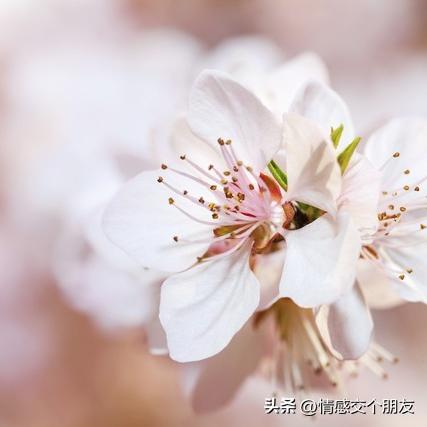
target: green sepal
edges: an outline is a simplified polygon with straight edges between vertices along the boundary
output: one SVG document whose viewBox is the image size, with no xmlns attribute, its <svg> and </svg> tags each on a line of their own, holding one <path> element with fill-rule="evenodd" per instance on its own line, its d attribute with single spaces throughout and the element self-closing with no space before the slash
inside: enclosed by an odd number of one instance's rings
<svg viewBox="0 0 427 427">
<path fill-rule="evenodd" d="M 342 174 L 345 172 L 353 155 L 361 140 L 361 137 L 356 137 L 345 149 L 344 151 L 339 154 L 338 158 L 338 162 L 340 166 Z"/>
<path fill-rule="evenodd" d="M 273 159 L 268 164 L 268 168 L 270 172 L 279 185 L 286 191 L 288 186 L 287 176 L 276 163 Z"/>
<path fill-rule="evenodd" d="M 344 128 L 343 124 L 340 125 L 340 126 L 335 129 L 332 126 L 331 129 L 331 139 L 335 148 L 337 148 L 339 144 Z"/>
</svg>

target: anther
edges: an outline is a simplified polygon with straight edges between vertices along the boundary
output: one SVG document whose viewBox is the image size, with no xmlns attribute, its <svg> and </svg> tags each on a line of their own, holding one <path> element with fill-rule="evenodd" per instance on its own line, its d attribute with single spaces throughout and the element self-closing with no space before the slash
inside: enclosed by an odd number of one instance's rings
<svg viewBox="0 0 427 427">
<path fill-rule="evenodd" d="M 211 163 L 208 167 L 208 170 L 212 170 L 214 167 Z"/>
<path fill-rule="evenodd" d="M 232 141 L 229 139 L 224 143 L 227 145 L 231 145 Z"/>
<path fill-rule="evenodd" d="M 213 219 L 218 219 L 219 215 L 217 213 L 213 213 L 212 216 Z"/>
<path fill-rule="evenodd" d="M 167 165 L 165 164 L 161 164 L 161 169 L 165 170 L 166 168 L 167 170 Z"/>
<path fill-rule="evenodd" d="M 405 279 L 405 275 L 403 274 L 402 274 L 398 276 L 400 280 L 404 280 Z"/>
<path fill-rule="evenodd" d="M 185 160 L 186 159 L 186 155 L 184 154 L 185 155 L 181 155 L 180 158 L 181 160 Z"/>
<path fill-rule="evenodd" d="M 197 200 L 202 204 L 206 203 L 205 202 L 204 198 L 202 197 L 201 197 Z"/>
<path fill-rule="evenodd" d="M 406 270 L 408 274 L 412 274 L 413 273 L 413 269 L 410 268 Z"/>
<path fill-rule="evenodd" d="M 217 186 L 215 185 L 211 185 L 210 188 L 210 190 L 215 191 L 217 188 Z"/>
<path fill-rule="evenodd" d="M 217 142 L 218 142 L 220 146 L 221 144 L 221 146 L 225 144 L 224 140 L 222 138 L 218 138 Z"/>
<path fill-rule="evenodd" d="M 222 173 L 226 176 L 230 176 L 231 172 L 229 171 L 225 171 Z"/>
<path fill-rule="evenodd" d="M 234 176 L 233 175 L 232 180 L 235 184 L 238 180 L 238 178 Z"/>
<path fill-rule="evenodd" d="M 162 183 L 163 181 L 163 177 L 159 176 L 161 177 L 158 177 L 157 181 L 158 183 Z"/>
<path fill-rule="evenodd" d="M 250 166 L 246 166 L 246 169 L 250 172 L 254 171 L 252 170 L 254 169 Z"/>
<path fill-rule="evenodd" d="M 174 236 L 173 239 L 175 242 L 178 242 L 178 236 Z"/>
<path fill-rule="evenodd" d="M 394 158 L 398 158 L 400 155 L 400 153 L 399 152 L 395 152 L 393 155 Z"/>
<path fill-rule="evenodd" d="M 402 206 L 403 207 L 401 207 L 398 209 L 402 212 L 405 212 L 406 210 L 406 208 Z"/>
<path fill-rule="evenodd" d="M 406 175 L 410 173 L 410 170 L 408 169 L 404 171 L 404 175 L 405 173 Z"/>
<path fill-rule="evenodd" d="M 419 185 L 418 187 L 417 185 L 414 189 L 414 191 L 418 191 L 416 192 L 420 191 Z"/>
<path fill-rule="evenodd" d="M 239 170 L 240 169 L 236 166 L 233 166 L 233 170 L 234 172 L 238 172 Z"/>
<path fill-rule="evenodd" d="M 239 161 L 238 159 L 237 164 L 239 167 L 243 165 L 243 163 L 240 159 Z"/>
<path fill-rule="evenodd" d="M 395 206 L 391 204 L 392 205 L 390 205 L 387 207 L 391 210 L 394 210 L 395 208 Z"/>
<path fill-rule="evenodd" d="M 386 191 L 382 191 L 382 193 L 384 196 L 388 195 L 388 192 Z"/>
<path fill-rule="evenodd" d="M 423 224 L 420 224 L 420 229 L 423 230 L 427 228 L 427 226 Z"/>
<path fill-rule="evenodd" d="M 170 205 L 174 204 L 174 202 L 175 202 L 173 198 L 169 197 L 168 200 L 168 201 Z"/>
<path fill-rule="evenodd" d="M 225 185 L 229 182 L 225 179 L 221 179 L 220 183 L 223 185 Z"/>
<path fill-rule="evenodd" d="M 402 188 L 406 191 L 407 191 L 411 188 L 407 185 L 406 185 Z"/>
<path fill-rule="evenodd" d="M 187 189 L 186 191 L 185 189 L 183 192 L 184 195 L 187 195 L 188 193 Z"/>
</svg>

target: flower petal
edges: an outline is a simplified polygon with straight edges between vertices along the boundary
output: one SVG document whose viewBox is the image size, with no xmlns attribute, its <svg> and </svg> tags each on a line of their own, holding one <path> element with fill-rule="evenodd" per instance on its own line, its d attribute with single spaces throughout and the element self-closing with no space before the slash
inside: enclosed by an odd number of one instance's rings
<svg viewBox="0 0 427 427">
<path fill-rule="evenodd" d="M 260 283 L 260 302 L 258 310 L 264 310 L 271 306 L 280 296 L 279 293 L 279 285 L 282 274 L 286 253 L 286 247 L 268 254 L 257 255 L 255 259 L 253 270 Z"/>
<path fill-rule="evenodd" d="M 271 74 L 268 81 L 269 94 L 270 101 L 274 106 L 273 110 L 277 112 L 280 116 L 284 113 L 288 112 L 294 100 L 296 95 L 301 88 L 309 82 L 313 81 L 318 81 L 327 84 L 329 80 L 327 68 L 319 56 L 311 52 L 306 52 L 293 58 L 274 70 Z"/>
<path fill-rule="evenodd" d="M 336 153 L 321 130 L 315 123 L 294 113 L 285 115 L 284 137 L 285 149 L 284 148 L 286 165 L 284 169 L 288 177 L 288 199 L 303 202 L 319 208 L 333 214 L 336 210 L 336 202 L 341 190 L 341 172 L 336 159 Z"/>
<path fill-rule="evenodd" d="M 290 232 L 285 235 L 287 250 L 285 263 L 280 285 L 280 293 L 282 297 L 289 297 L 302 307 L 314 307 L 319 305 L 331 303 L 344 294 L 351 288 L 354 282 L 356 271 L 356 265 L 361 246 L 359 234 L 349 214 L 345 213 L 339 213 L 336 220 L 326 214 L 303 228 Z"/>
<path fill-rule="evenodd" d="M 343 182 L 342 191 L 338 201 L 339 208 L 348 211 L 352 216 L 354 222 L 363 236 L 367 238 L 377 230 L 378 224 L 378 202 L 380 191 L 381 176 L 379 173 L 364 156 L 355 153 L 343 177 Z"/>
<path fill-rule="evenodd" d="M 397 278 L 391 279 L 391 284 L 394 290 L 405 300 L 413 302 L 422 302 L 427 303 L 427 286 L 426 282 L 427 272 L 427 266 L 426 262 L 427 252 L 427 243 L 422 244 L 383 249 L 387 252 L 387 256 L 396 269 L 401 270 L 404 275 L 403 281 Z"/>
<path fill-rule="evenodd" d="M 354 286 L 348 293 L 344 295 L 337 301 L 329 306 L 322 306 L 319 311 L 316 317 L 316 322 L 323 339 L 334 356 L 342 360 L 357 359 L 361 357 L 368 349 L 371 339 L 373 328 L 373 321 L 369 310 L 366 305 L 362 294 L 358 286 Z"/>
<path fill-rule="evenodd" d="M 316 122 L 328 136 L 332 127 L 337 128 L 342 124 L 344 127 L 338 150 L 342 151 L 355 137 L 354 129 L 350 113 L 345 103 L 337 93 L 324 84 L 312 81 L 300 90 L 291 106 L 290 111 L 301 115 Z"/>
<path fill-rule="evenodd" d="M 405 302 L 393 288 L 391 285 L 391 278 L 380 268 L 371 261 L 360 258 L 358 261 L 357 270 L 357 281 L 362 291 L 368 306 L 374 309 L 385 309 L 394 307 Z"/>
<path fill-rule="evenodd" d="M 173 205 L 169 205 L 168 198 L 173 197 L 176 201 L 176 205 L 197 218 L 206 221 L 211 221 L 210 211 L 202 206 L 193 203 L 183 196 L 177 195 L 163 184 L 157 182 L 159 172 L 151 171 L 142 173 L 128 182 L 116 196 L 104 212 L 103 225 L 104 231 L 110 239 L 143 266 L 163 271 L 171 272 L 182 271 L 197 262 L 197 257 L 203 255 L 210 243 L 209 239 L 213 237 L 212 226 L 198 222 L 181 212 Z M 190 194 L 197 197 L 204 196 L 208 202 L 210 193 L 203 187 L 189 179 L 179 176 L 179 191 L 187 190 Z M 176 184 L 177 179 L 175 175 L 167 170 L 161 171 L 165 182 Z M 178 242 L 173 241 L 174 236 L 178 236 Z M 193 242 L 204 238 L 203 242 Z"/>
<path fill-rule="evenodd" d="M 427 147 L 427 120 L 412 118 L 393 119 L 373 134 L 362 147 L 362 152 L 368 159 L 376 169 L 381 170 L 383 178 L 381 191 L 388 191 L 401 190 L 406 185 L 412 186 L 419 185 L 420 191 L 409 191 L 408 196 L 412 195 L 413 198 L 421 198 L 427 195 L 427 186 L 419 184 L 419 181 L 425 179 L 427 175 L 425 165 L 425 151 Z M 392 156 L 397 153 L 395 157 Z"/>
<path fill-rule="evenodd" d="M 190 396 L 192 406 L 196 413 L 202 413 L 216 410 L 224 406 L 231 401 L 246 379 L 255 371 L 264 352 L 263 337 L 262 333 L 263 325 L 254 330 L 253 322 L 249 321 L 234 337 L 228 346 L 214 357 L 198 362 L 184 364 L 184 384 Z"/>
<path fill-rule="evenodd" d="M 180 155 L 185 155 L 194 162 L 207 170 L 209 165 L 214 164 L 217 168 L 224 164 L 223 159 L 219 154 L 216 148 L 207 142 L 197 137 L 191 130 L 186 116 L 181 116 L 174 123 L 170 139 L 171 151 L 176 160 Z"/>
<path fill-rule="evenodd" d="M 183 362 L 194 361 L 210 357 L 220 352 L 254 312 L 258 306 L 260 293 L 258 280 L 249 268 L 250 247 L 247 245 L 226 257 L 212 261 L 203 262 L 184 272 L 172 276 L 164 282 L 161 293 L 160 320 L 166 332 L 171 357 L 175 360 Z"/>
<path fill-rule="evenodd" d="M 239 159 L 259 171 L 263 170 L 280 146 L 282 134 L 281 123 L 262 103 L 254 94 L 224 73 L 216 71 L 205 71 L 200 74 L 191 91 L 188 119 L 191 128 L 195 134 L 216 147 L 218 138 L 229 139 L 233 141 L 233 145 Z"/>
</svg>

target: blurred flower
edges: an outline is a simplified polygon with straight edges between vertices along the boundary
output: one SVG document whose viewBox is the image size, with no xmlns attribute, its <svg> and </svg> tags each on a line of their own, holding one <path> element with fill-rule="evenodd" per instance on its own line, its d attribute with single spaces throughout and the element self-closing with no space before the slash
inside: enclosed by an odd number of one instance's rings
<svg viewBox="0 0 427 427">
<path fill-rule="evenodd" d="M 27 236 L 22 235 L 13 225 L 2 217 L 0 228 L 0 343 L 2 350 L 0 354 L 0 392 L 4 392 L 10 388 L 15 389 L 25 388 L 39 377 L 41 371 L 46 368 L 53 351 L 54 346 L 52 330 L 48 316 L 39 308 L 42 304 L 48 277 L 33 252 L 33 248 L 27 244 Z"/>
</svg>

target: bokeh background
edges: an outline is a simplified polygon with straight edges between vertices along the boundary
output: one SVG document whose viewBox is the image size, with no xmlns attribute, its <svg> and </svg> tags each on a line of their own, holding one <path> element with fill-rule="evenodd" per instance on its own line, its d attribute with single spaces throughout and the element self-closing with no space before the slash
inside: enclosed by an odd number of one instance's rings
<svg viewBox="0 0 427 427">
<path fill-rule="evenodd" d="M 144 330 L 138 326 L 139 306 L 123 306 L 116 317 L 121 319 L 120 328 L 109 308 L 118 297 L 106 282 L 105 294 L 83 292 L 58 280 L 58 270 L 73 283 L 73 268 L 61 262 L 71 256 L 62 252 L 74 245 L 68 237 L 71 212 L 83 210 L 102 193 L 112 176 L 102 170 L 104 151 L 123 146 L 138 159 L 134 173 L 141 164 L 150 164 L 152 153 L 140 149 L 141 141 L 149 135 L 148 122 L 161 134 L 180 104 L 196 72 L 211 61 L 217 47 L 230 37 L 264 37 L 284 59 L 310 49 L 320 55 L 329 67 L 333 86 L 349 103 L 360 135 L 391 116 L 412 114 L 427 117 L 427 3 L 423 0 L 362 0 L 346 2 L 335 0 L 0 0 L 0 426 L 11 427 L 255 426 L 310 425 L 314 421 L 296 416 L 264 416 L 264 400 L 271 392 L 269 385 L 256 378 L 249 380 L 231 405 L 211 414 L 194 414 L 180 388 L 179 367 L 165 357 L 148 355 Z M 382 380 L 365 372 L 348 384 L 348 396 L 366 399 L 403 398 L 415 400 L 415 416 L 318 417 L 316 425 L 359 425 L 361 421 L 376 426 L 404 425 L 425 426 L 427 421 L 427 341 L 426 337 L 427 307 L 413 304 L 375 313 L 376 340 L 401 358 L 399 363 L 388 368 L 389 380 Z"/>
</svg>

